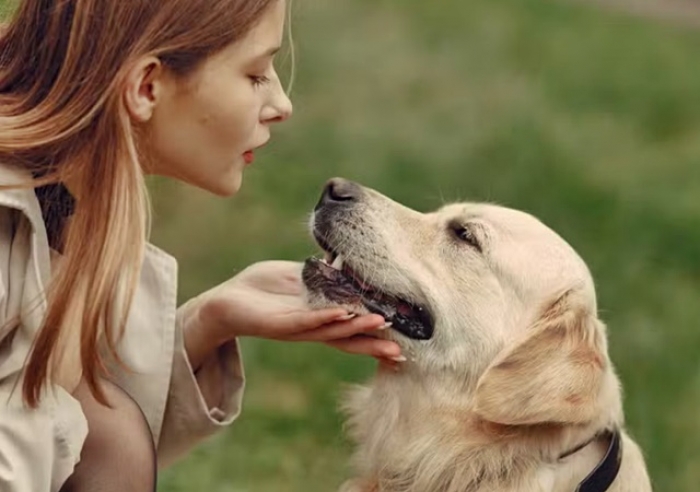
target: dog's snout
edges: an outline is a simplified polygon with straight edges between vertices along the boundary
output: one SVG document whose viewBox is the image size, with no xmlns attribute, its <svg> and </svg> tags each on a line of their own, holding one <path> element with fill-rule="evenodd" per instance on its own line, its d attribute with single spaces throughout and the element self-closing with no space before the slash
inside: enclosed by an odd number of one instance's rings
<svg viewBox="0 0 700 492">
<path fill-rule="evenodd" d="M 324 187 L 321 195 L 314 209 L 314 231 L 324 236 L 328 236 L 332 228 L 334 223 L 341 215 L 346 216 L 355 212 L 355 207 L 353 206 L 359 202 L 364 189 L 358 184 L 345 179 L 336 177 L 327 181 Z"/>
<path fill-rule="evenodd" d="M 321 206 L 326 205 L 356 202 L 360 197 L 362 189 L 359 185 L 351 181 L 340 178 L 333 178 L 327 182 L 324 188 L 322 196 L 317 208 Z"/>
</svg>

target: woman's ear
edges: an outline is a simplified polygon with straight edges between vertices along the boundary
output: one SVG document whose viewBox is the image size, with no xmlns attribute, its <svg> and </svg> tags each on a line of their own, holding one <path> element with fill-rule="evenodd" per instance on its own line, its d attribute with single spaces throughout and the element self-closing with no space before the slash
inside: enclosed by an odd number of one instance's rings
<svg viewBox="0 0 700 492">
<path fill-rule="evenodd" d="M 546 309 L 537 322 L 528 331 L 526 338 L 507 348 L 491 365 L 478 382 L 475 397 L 477 415 L 486 420 L 505 425 L 529 425 L 543 423 L 562 423 L 579 424 L 591 421 L 601 410 L 607 371 L 611 370 L 607 352 L 605 328 L 576 291 L 569 291 L 560 297 Z"/>
<path fill-rule="evenodd" d="M 147 56 L 137 61 L 127 72 L 123 92 L 124 102 L 129 115 L 135 122 L 142 123 L 149 121 L 153 115 L 156 106 L 164 96 L 168 75 L 161 61 L 156 56 Z"/>
</svg>

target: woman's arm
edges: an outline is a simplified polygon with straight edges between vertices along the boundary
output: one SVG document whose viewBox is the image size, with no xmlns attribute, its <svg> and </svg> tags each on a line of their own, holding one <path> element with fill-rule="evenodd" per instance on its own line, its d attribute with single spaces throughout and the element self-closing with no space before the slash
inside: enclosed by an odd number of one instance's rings
<svg viewBox="0 0 700 492">
<path fill-rule="evenodd" d="M 231 423 L 239 415 L 245 381 L 238 341 L 242 335 L 289 341 L 315 341 L 342 344 L 346 339 L 356 343 L 356 336 L 378 329 L 385 322 L 380 316 L 372 315 L 348 319 L 347 312 L 341 309 L 313 310 L 308 309 L 303 298 L 300 277 L 301 265 L 293 262 L 270 261 L 254 264 L 229 281 L 189 301 L 178 309 L 175 331 L 175 346 L 169 394 L 158 450 L 160 466 L 167 466 L 202 439 Z M 367 339 L 359 352 L 380 357 L 396 357 L 401 350 L 392 342 L 385 340 Z"/>
</svg>

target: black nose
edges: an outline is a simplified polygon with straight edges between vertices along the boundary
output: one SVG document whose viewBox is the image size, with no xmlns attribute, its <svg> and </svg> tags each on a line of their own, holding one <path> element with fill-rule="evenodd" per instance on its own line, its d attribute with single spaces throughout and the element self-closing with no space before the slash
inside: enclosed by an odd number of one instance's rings
<svg viewBox="0 0 700 492">
<path fill-rule="evenodd" d="M 324 188 L 322 196 L 318 206 L 334 204 L 355 202 L 359 199 L 362 189 L 359 185 L 351 181 L 340 178 L 333 178 L 327 182 Z"/>
</svg>

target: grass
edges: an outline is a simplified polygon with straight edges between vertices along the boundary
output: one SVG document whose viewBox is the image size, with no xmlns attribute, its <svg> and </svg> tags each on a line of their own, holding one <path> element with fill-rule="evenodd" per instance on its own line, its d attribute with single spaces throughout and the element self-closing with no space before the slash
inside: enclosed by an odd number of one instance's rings
<svg viewBox="0 0 700 492">
<path fill-rule="evenodd" d="M 278 132 L 275 144 L 247 175 L 243 192 L 233 200 L 223 201 L 159 181 L 155 240 L 181 259 L 183 298 L 222 280 L 249 263 L 269 258 L 301 259 L 315 250 L 302 226 L 324 180 L 336 174 L 361 181 L 417 209 L 429 210 L 453 199 L 488 200 L 530 211 L 557 230 L 579 250 L 597 278 L 602 316 L 609 328 L 612 355 L 623 382 L 629 429 L 645 450 L 656 491 L 695 491 L 700 480 L 700 356 L 700 142 L 700 64 L 696 63 L 700 33 L 587 7 L 544 0 L 443 0 L 435 3 L 422 0 L 310 0 L 296 3 L 294 26 L 299 57 L 294 96 L 296 116 Z M 371 373 L 373 363 L 318 347 L 245 340 L 244 349 L 249 384 L 241 420 L 162 476 L 160 492 L 185 490 L 310 492 L 334 490 L 349 472 L 346 463 L 350 452 L 335 405 L 341 383 L 361 380 Z"/>
<path fill-rule="evenodd" d="M 315 251 L 303 225 L 325 179 L 336 174 L 363 182 L 416 209 L 429 210 L 454 199 L 488 200 L 533 212 L 569 240 L 587 260 L 597 280 L 602 316 L 609 327 L 611 352 L 624 386 L 628 428 L 645 450 L 656 491 L 695 492 L 700 481 L 700 325 L 700 64 L 696 63 L 700 33 L 572 3 L 549 0 L 332 0 L 304 0 L 295 2 L 294 27 L 299 58 L 294 93 L 296 116 L 277 132 L 275 142 L 248 172 L 243 191 L 233 200 L 223 200 L 161 180 L 152 181 L 156 210 L 154 241 L 180 259 L 182 299 L 229 277 L 251 262 L 272 258 L 301 259 Z M 341 385 L 370 375 L 374 363 L 317 346 L 243 340 L 248 386 L 241 419 L 161 475 L 159 492 L 206 490 L 214 492 L 321 492 L 335 489 L 349 473 L 346 463 L 350 452 L 335 405 Z"/>
</svg>

